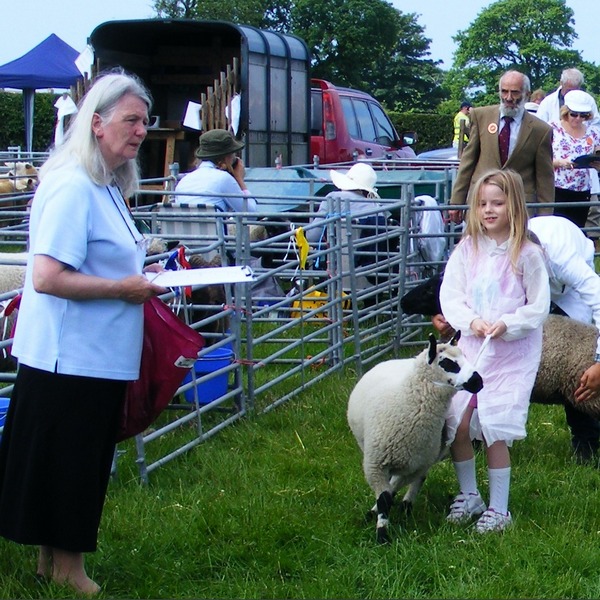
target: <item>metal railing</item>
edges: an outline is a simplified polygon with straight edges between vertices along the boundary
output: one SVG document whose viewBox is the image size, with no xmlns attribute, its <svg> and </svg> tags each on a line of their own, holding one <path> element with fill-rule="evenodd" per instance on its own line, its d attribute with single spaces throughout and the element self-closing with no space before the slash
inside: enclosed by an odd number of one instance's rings
<svg viewBox="0 0 600 600">
<path fill-rule="evenodd" d="M 163 297 L 184 320 L 205 337 L 207 345 L 198 356 L 198 369 L 193 369 L 153 428 L 136 438 L 136 458 L 141 480 L 147 482 L 151 472 L 191 449 L 251 412 L 269 412 L 333 374 L 350 366 L 359 373 L 383 358 L 397 356 L 402 349 L 421 346 L 425 339 L 424 331 L 430 324 L 426 318 L 401 314 L 400 299 L 404 293 L 443 267 L 461 231 L 447 221 L 442 232 L 423 231 L 423 215 L 431 211 L 442 213 L 449 207 L 439 200 L 448 196 L 454 174 L 441 170 L 442 176 L 431 185 L 438 202 L 430 207 L 418 202 L 423 182 L 399 182 L 386 189 L 380 205 L 357 213 L 348 201 L 329 197 L 326 218 L 317 225 L 313 224 L 314 206 L 323 200 L 322 178 L 306 179 L 305 194 L 285 195 L 285 178 L 273 184 L 273 192 L 257 195 L 257 200 L 270 210 L 223 214 L 202 206 L 195 209 L 164 206 L 164 200 L 176 200 L 175 177 L 152 182 L 161 189 L 139 191 L 151 203 L 133 202 L 133 217 L 150 238 L 184 244 L 186 256 L 220 260 L 221 265 L 248 265 L 257 277 L 251 284 L 229 284 L 208 289 L 194 286 L 190 295 L 180 288 Z M 25 251 L 27 244 L 27 211 L 22 208 L 0 213 L 0 217 L 11 217 L 11 223 L 0 228 L 0 243 Z M 435 260 L 423 254 L 422 243 L 430 238 L 444 238 L 444 250 Z M 324 243 L 314 244 L 304 256 L 302 238 L 318 227 Z M 147 258 L 148 262 L 169 260 L 175 250 L 165 251 Z M 2 373 L 0 377 L 8 386 L 3 393 L 8 394 L 15 373 Z M 0 296 L 0 302 L 12 299 L 19 290 L 10 290 Z M 213 366 L 213 359 L 220 351 L 230 357 Z M 0 254 L 0 265 L 23 261 L 22 256 L 16 261 Z M 297 208 L 283 212 L 272 209 L 279 204 Z M 10 336 L 5 336 L 0 349 L 10 346 Z"/>
</svg>

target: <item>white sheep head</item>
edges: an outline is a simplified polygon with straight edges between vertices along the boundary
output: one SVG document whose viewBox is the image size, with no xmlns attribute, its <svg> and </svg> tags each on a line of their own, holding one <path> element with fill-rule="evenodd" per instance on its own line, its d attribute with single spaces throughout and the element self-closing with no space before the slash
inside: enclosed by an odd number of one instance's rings
<svg viewBox="0 0 600 600">
<path fill-rule="evenodd" d="M 458 390 L 465 390 L 472 393 L 477 393 L 483 388 L 483 382 L 481 377 L 474 367 L 466 358 L 457 344 L 460 337 L 460 331 L 458 331 L 450 341 L 446 343 L 438 343 L 434 335 L 429 335 L 428 363 L 438 368 L 441 380 L 439 384 L 448 385 Z"/>
</svg>

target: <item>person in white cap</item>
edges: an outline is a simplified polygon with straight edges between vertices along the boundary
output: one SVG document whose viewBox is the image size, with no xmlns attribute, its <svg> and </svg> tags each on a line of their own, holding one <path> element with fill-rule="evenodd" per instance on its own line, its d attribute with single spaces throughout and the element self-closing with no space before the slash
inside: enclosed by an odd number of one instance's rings
<svg viewBox="0 0 600 600">
<path fill-rule="evenodd" d="M 331 192 L 326 196 L 320 204 L 316 214 L 305 231 L 306 240 L 312 245 L 324 240 L 326 227 L 322 225 L 329 212 L 330 200 L 327 198 L 339 198 L 341 202 L 341 211 L 345 210 L 347 200 L 351 216 L 369 211 L 373 214 L 374 206 L 382 206 L 377 200 L 379 196 L 376 189 L 377 175 L 374 169 L 367 163 L 359 162 L 354 165 L 345 173 L 335 170 L 329 170 L 332 183 L 340 190 Z"/>
<path fill-rule="evenodd" d="M 537 112 L 539 107 L 538 103 L 529 101 L 531 102 L 526 102 L 524 105 L 525 110 L 530 113 L 535 115 Z"/>
<path fill-rule="evenodd" d="M 572 90 L 565 94 L 564 103 L 560 110 L 560 121 L 550 123 L 553 130 L 552 148 L 553 152 L 553 164 L 555 176 L 555 203 L 574 202 L 590 202 L 592 182 L 589 167 L 600 168 L 600 162 L 594 162 L 582 168 L 573 162 L 578 156 L 593 154 L 600 146 L 600 130 L 591 124 L 594 115 L 595 103 L 591 95 L 581 90 Z M 585 227 L 590 206 L 555 206 L 554 214 L 566 217 L 581 228 Z"/>
</svg>

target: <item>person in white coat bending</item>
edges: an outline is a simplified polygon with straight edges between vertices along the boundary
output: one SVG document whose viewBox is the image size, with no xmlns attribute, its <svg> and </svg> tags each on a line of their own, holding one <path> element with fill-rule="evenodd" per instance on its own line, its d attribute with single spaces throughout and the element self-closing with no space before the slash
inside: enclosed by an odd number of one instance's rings
<svg viewBox="0 0 600 600">
<path fill-rule="evenodd" d="M 565 315 L 577 320 L 587 323 L 593 322 L 599 331 L 599 337 L 596 350 L 596 362 L 584 372 L 575 394 L 576 400 L 582 402 L 589 399 L 600 391 L 600 278 L 595 272 L 594 259 L 594 243 L 584 235 L 579 227 L 566 218 L 558 216 L 539 216 L 529 220 L 528 229 L 537 236 L 544 250 L 550 275 L 551 299 L 554 305 L 551 312 Z M 577 461 L 583 463 L 589 462 L 596 457 L 600 446 L 600 424 L 598 420 L 577 409 L 569 401 L 563 400 L 567 422 L 571 431 L 573 448 Z"/>
</svg>

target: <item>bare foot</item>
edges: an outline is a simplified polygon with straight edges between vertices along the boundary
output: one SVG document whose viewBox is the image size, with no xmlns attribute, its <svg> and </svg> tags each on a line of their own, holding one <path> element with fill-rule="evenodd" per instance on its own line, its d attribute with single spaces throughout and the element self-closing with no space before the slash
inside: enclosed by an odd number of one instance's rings
<svg viewBox="0 0 600 600">
<path fill-rule="evenodd" d="M 63 575 L 55 572 L 53 575 L 53 581 L 58 584 L 64 585 L 68 585 L 77 592 L 84 595 L 89 596 L 97 595 L 100 591 L 101 587 L 84 573 L 74 573 Z"/>
<path fill-rule="evenodd" d="M 52 548 L 48 546 L 40 546 L 39 551 L 37 567 L 36 574 L 38 578 L 43 579 L 50 579 L 52 575 Z"/>
<path fill-rule="evenodd" d="M 87 576 L 84 565 L 84 561 L 83 554 L 70 552 L 54 548 L 53 551 L 53 558 L 52 577 L 53 581 L 59 584 L 66 584 L 73 588 L 76 592 L 88 596 L 96 595 L 100 590 L 100 586 Z"/>
</svg>

